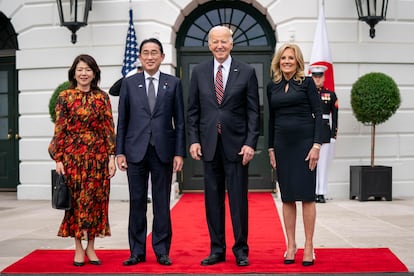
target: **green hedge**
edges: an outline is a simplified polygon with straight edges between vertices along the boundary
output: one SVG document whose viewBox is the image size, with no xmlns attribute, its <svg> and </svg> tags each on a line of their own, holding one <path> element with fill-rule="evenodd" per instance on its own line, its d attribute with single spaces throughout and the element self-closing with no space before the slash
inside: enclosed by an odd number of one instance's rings
<svg viewBox="0 0 414 276">
<path fill-rule="evenodd" d="M 49 111 L 50 117 L 52 122 L 55 123 L 56 118 L 55 109 L 56 103 L 60 92 L 69 88 L 70 86 L 70 82 L 68 81 L 64 81 L 66 82 L 61 83 L 54 91 L 49 101 Z"/>
</svg>

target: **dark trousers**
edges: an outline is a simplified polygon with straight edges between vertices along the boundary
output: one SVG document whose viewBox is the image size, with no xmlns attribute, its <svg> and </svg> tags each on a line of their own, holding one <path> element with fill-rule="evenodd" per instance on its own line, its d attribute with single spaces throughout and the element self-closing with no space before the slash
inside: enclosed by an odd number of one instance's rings
<svg viewBox="0 0 414 276">
<path fill-rule="evenodd" d="M 128 162 L 128 168 L 127 172 L 129 189 L 130 201 L 128 235 L 131 255 L 138 256 L 146 256 L 147 218 L 147 199 L 148 177 L 151 171 L 153 215 L 152 240 L 153 251 L 156 255 L 165 254 L 169 254 L 172 235 L 172 230 L 170 212 L 170 201 L 172 174 L 172 163 L 162 163 L 158 157 L 154 147 L 149 145 L 144 159 L 140 162 L 136 163 Z"/>
<path fill-rule="evenodd" d="M 248 230 L 248 165 L 243 166 L 240 160 L 233 162 L 228 161 L 225 157 L 220 136 L 219 137 L 215 155 L 213 160 L 208 162 L 204 161 L 205 185 L 205 205 L 207 222 L 210 236 L 211 248 L 211 254 L 220 253 L 225 253 L 226 248 L 225 235 L 225 193 L 227 184 L 229 203 L 235 242 L 232 248 L 235 257 L 248 256 L 248 244 L 247 244 Z"/>
</svg>

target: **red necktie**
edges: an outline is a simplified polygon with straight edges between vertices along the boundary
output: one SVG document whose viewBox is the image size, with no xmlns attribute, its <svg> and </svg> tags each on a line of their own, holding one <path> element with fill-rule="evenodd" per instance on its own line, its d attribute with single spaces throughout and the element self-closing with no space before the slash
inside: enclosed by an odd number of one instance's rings
<svg viewBox="0 0 414 276">
<path fill-rule="evenodd" d="M 218 70 L 216 74 L 215 85 L 215 90 L 218 104 L 221 104 L 224 94 L 223 84 L 222 67 L 224 66 L 220 65 L 218 66 Z"/>
<path fill-rule="evenodd" d="M 217 101 L 219 105 L 221 104 L 223 99 L 224 93 L 223 83 L 222 68 L 224 66 L 220 65 L 218 66 L 218 70 L 216 74 L 215 83 L 215 89 Z M 218 122 L 217 127 L 218 134 L 219 133 L 221 133 L 221 122 Z"/>
</svg>

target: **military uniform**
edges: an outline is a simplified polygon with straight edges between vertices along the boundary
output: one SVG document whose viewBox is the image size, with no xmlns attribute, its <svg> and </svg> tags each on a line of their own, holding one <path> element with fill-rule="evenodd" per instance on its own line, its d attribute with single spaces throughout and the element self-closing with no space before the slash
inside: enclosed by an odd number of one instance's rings
<svg viewBox="0 0 414 276">
<path fill-rule="evenodd" d="M 327 90 L 323 87 L 317 89 L 321 98 L 321 103 L 323 114 L 323 124 L 321 132 L 321 138 L 323 143 L 321 147 L 317 168 L 316 196 L 316 201 L 319 202 L 324 203 L 325 201 L 324 195 L 328 194 L 327 193 L 328 179 L 327 180 L 328 168 L 329 163 L 333 156 L 334 144 L 337 135 L 338 117 L 338 100 L 335 92 Z"/>
</svg>

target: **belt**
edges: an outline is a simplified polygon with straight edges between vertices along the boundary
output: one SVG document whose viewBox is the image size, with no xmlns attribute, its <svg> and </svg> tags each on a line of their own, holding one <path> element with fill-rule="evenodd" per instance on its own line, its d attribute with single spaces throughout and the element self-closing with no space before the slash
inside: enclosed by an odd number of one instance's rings
<svg viewBox="0 0 414 276">
<path fill-rule="evenodd" d="M 330 114 L 323 114 L 322 117 L 322 119 L 330 119 Z"/>
</svg>

